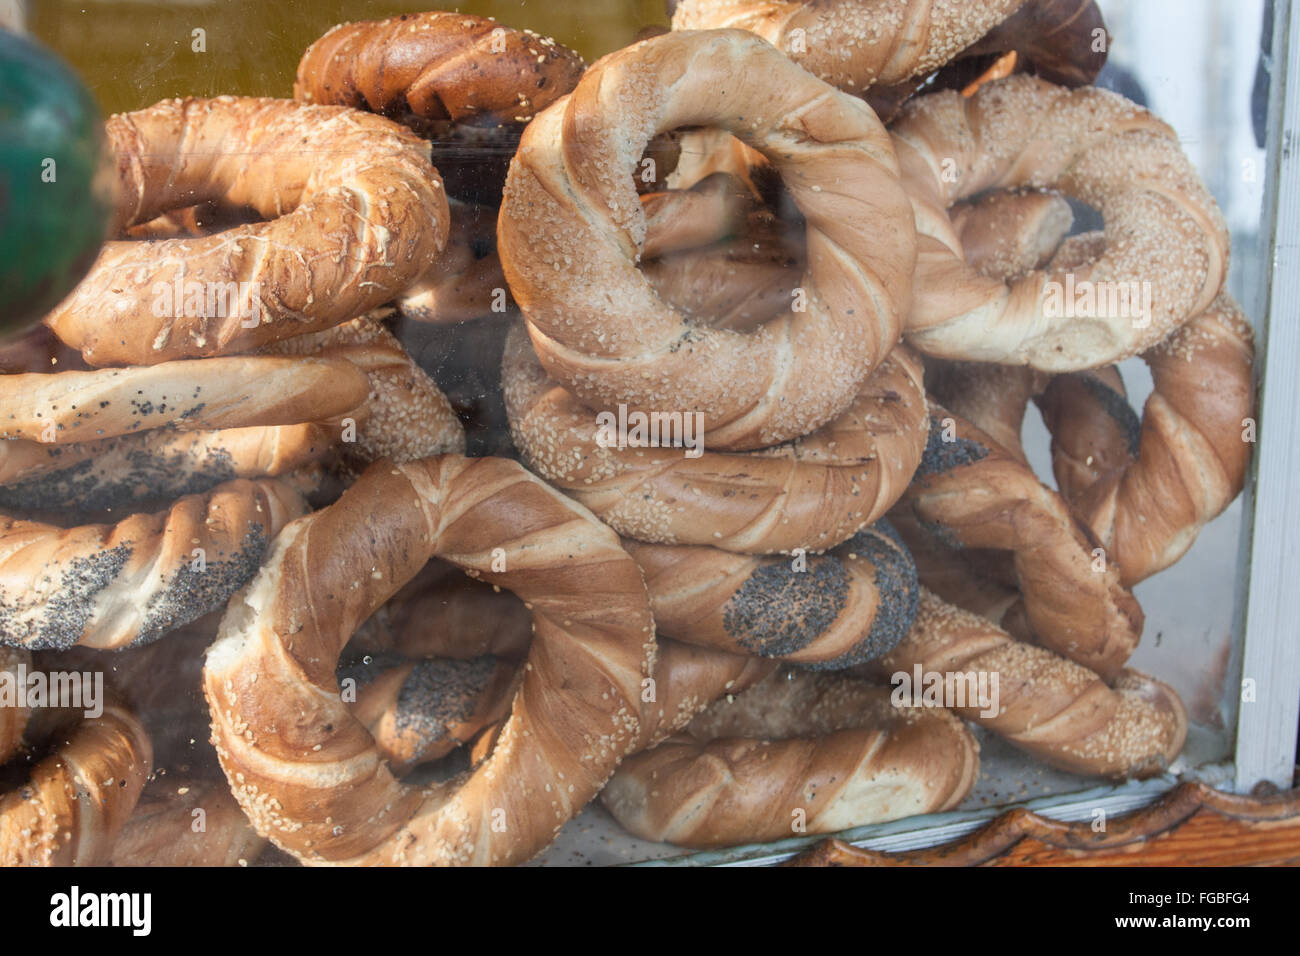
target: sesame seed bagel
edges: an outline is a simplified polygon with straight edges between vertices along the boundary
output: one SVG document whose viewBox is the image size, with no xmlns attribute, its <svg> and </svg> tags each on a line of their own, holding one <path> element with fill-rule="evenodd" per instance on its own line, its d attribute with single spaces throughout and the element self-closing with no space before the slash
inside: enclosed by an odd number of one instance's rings
<svg viewBox="0 0 1300 956">
<path fill-rule="evenodd" d="M 64 342 L 78 349 L 90 365 L 150 365 L 175 359 L 245 352 L 274 340 L 332 326 L 386 302 L 416 279 L 445 245 L 449 214 L 441 181 L 430 162 L 428 144 L 388 119 L 341 107 L 313 106 L 286 100 L 224 97 L 164 101 L 144 110 L 110 117 L 105 127 L 121 183 L 113 234 L 169 211 L 210 201 L 251 208 L 270 221 L 237 226 L 207 237 L 108 242 L 88 275 L 45 320 Z M 191 288 L 203 293 L 203 304 L 191 299 Z"/>
<path fill-rule="evenodd" d="M 897 83 L 945 65 L 1017 10 L 1026 0 L 799 0 L 678 0 L 671 22 L 675 30 L 741 28 L 760 35 L 822 80 L 842 89 L 863 93 L 875 85 Z"/>
<path fill-rule="evenodd" d="M 930 440 L 913 482 L 898 504 L 898 511 L 910 512 L 915 521 L 897 524 L 904 535 L 911 526 L 948 547 L 1009 550 L 1030 626 L 1038 642 L 1110 680 L 1116 676 L 1139 642 L 1144 619 L 1140 605 L 1123 585 L 1116 561 L 1075 518 L 1064 500 L 1038 480 L 1033 471 L 968 422 L 932 402 Z"/>
<path fill-rule="evenodd" d="M 624 546 L 644 571 L 657 626 L 662 635 L 736 654 L 778 659 L 811 668 L 840 669 L 878 657 L 897 644 L 911 626 L 917 599 L 916 569 L 907 550 L 887 522 L 882 521 L 858 533 L 825 555 L 782 558 L 736 555 L 713 548 L 644 544 L 625 539 Z"/>
<path fill-rule="evenodd" d="M 949 91 L 921 97 L 907 105 L 892 131 L 904 179 L 915 204 L 920 248 L 907 339 L 921 351 L 941 357 L 1027 365 L 1046 371 L 1070 371 L 1106 365 L 1141 352 L 1211 305 L 1228 274 L 1229 239 L 1223 217 L 1168 125 L 1116 94 L 1092 88 L 1070 90 L 1024 75 L 984 84 L 970 99 Z M 1020 187 L 1053 188 L 1099 209 L 1105 220 L 1105 248 L 1092 261 L 1055 264 L 1006 283 L 977 273 L 964 260 L 962 246 L 945 210 L 955 202 L 985 191 Z"/>
<path fill-rule="evenodd" d="M 531 468 L 588 507 L 623 536 L 653 543 L 703 545 L 739 553 L 775 553 L 801 548 L 818 552 L 834 547 L 882 516 L 904 490 L 924 450 L 927 419 L 920 362 L 905 348 L 897 349 L 859 389 L 854 404 L 834 421 L 805 438 L 754 453 L 708 451 L 708 435 L 699 457 L 687 457 L 684 447 L 616 447 L 602 432 L 596 415 L 547 376 L 521 327 L 515 326 L 506 340 L 502 379 L 514 442 Z"/>
<path fill-rule="evenodd" d="M 892 707 L 889 691 L 846 676 L 783 670 L 733 698 L 718 701 L 688 725 L 684 733 L 624 761 L 602 794 L 602 801 L 621 825 L 640 838 L 693 847 L 711 847 L 770 841 L 804 832 L 821 833 L 953 808 L 965 798 L 978 776 L 978 744 L 963 723 L 944 711 Z"/>
<path fill-rule="evenodd" d="M 806 435 L 840 415 L 897 341 L 909 301 L 915 253 L 913 218 L 885 129 L 865 104 L 818 81 L 764 41 L 740 30 L 662 34 L 612 54 L 595 63 L 572 93 L 541 112 L 528 127 L 512 162 L 498 226 L 498 244 L 504 271 L 546 371 L 586 403 L 599 409 L 673 410 L 702 413 L 712 448 L 755 449 Z M 771 159 L 806 221 L 809 266 L 791 310 L 749 334 L 699 326 L 662 301 L 636 266 L 646 235 L 646 217 L 631 174 L 653 134 L 684 126 L 723 126 Z"/>
<path fill-rule="evenodd" d="M 638 728 L 643 678 L 649 678 L 655 645 L 653 621 L 640 571 L 612 532 L 581 507 L 507 459 L 446 456 L 404 465 L 378 461 L 333 505 L 295 522 L 278 538 L 262 572 L 232 600 L 206 662 L 204 680 L 216 750 L 236 797 L 258 831 L 306 864 L 510 864 L 526 860 L 550 842 L 560 827 L 595 795 L 633 741 Z M 407 582 L 435 554 L 522 597 L 533 608 L 535 636 L 511 710 L 491 754 L 468 775 L 430 788 L 404 787 L 389 772 L 374 740 L 340 697 L 334 671 L 341 651 L 357 626 Z"/>
<path fill-rule="evenodd" d="M 970 673 L 998 674 L 998 713 L 990 717 L 979 704 L 953 708 L 957 714 L 990 730 L 1052 766 L 1071 772 L 1117 778 L 1151 776 L 1165 771 L 1181 751 L 1187 732 L 1187 714 L 1174 689 L 1147 675 L 1126 668 L 1108 685 L 1096 673 L 1043 647 L 1017 642 L 989 621 L 948 604 L 923 588 L 914 626 L 902 643 L 869 669 L 883 677 L 895 673 L 944 673 L 949 681 Z"/>
<path fill-rule="evenodd" d="M 95 524 L 66 528 L 0 515 L 0 644 L 57 649 L 80 645 L 107 649 L 156 640 L 171 630 L 220 607 L 259 567 L 270 542 L 285 524 L 302 514 L 305 506 L 299 493 L 275 479 L 227 482 L 206 493 L 179 498 L 167 511 L 133 515 L 115 524 Z"/>
<path fill-rule="evenodd" d="M 47 444 L 87 442 L 165 427 L 188 431 L 321 421 L 350 411 L 365 403 L 369 389 L 365 374 L 343 359 L 241 356 L 165 363 L 151 366 L 48 373 L 25 373 L 0 376 L 0 439 L 26 439 Z"/>
<path fill-rule="evenodd" d="M 80 719 L 48 756 L 34 766 L 26 783 L 0 796 L 0 866 L 98 866 L 108 861 L 115 839 L 132 813 L 151 771 L 152 753 L 149 738 L 140 722 L 127 710 L 111 700 L 105 703 L 101 717 Z"/>
<path fill-rule="evenodd" d="M 1205 524 L 1222 513 L 1242 489 L 1253 445 L 1246 437 L 1247 419 L 1255 413 L 1253 332 L 1238 305 L 1224 293 L 1204 312 L 1141 356 L 1152 373 L 1154 387 L 1139 419 L 1127 402 L 1120 376 L 1079 373 L 1054 377 L 1037 400 L 1052 438 L 1053 467 L 1063 495 L 1120 566 L 1122 583 L 1129 587 L 1172 565 L 1187 552 Z"/>
</svg>

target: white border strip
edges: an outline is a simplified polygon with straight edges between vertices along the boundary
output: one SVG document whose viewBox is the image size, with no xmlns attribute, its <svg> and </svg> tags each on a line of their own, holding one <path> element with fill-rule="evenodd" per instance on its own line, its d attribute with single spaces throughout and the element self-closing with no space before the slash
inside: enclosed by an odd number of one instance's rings
<svg viewBox="0 0 1300 956">
<path fill-rule="evenodd" d="M 1256 373 L 1260 382 L 1255 479 L 1245 498 L 1243 534 L 1249 535 L 1249 577 L 1244 600 L 1244 636 L 1241 677 L 1254 682 L 1255 701 L 1241 703 L 1237 728 L 1235 788 L 1244 794 L 1263 781 L 1289 789 L 1294 769 L 1297 723 L 1300 718 L 1300 617 L 1295 608 L 1295 589 L 1300 580 L 1300 443 L 1296 438 L 1300 425 L 1300 32 L 1294 0 L 1276 0 L 1267 150 L 1268 173 L 1260 235 L 1268 244 L 1265 259 L 1268 281 L 1263 321 L 1257 331 L 1261 360 Z"/>
</svg>

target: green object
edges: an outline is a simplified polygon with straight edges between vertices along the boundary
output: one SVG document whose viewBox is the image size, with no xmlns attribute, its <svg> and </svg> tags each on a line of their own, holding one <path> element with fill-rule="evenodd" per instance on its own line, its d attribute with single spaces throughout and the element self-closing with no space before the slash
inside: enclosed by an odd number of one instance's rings
<svg viewBox="0 0 1300 956">
<path fill-rule="evenodd" d="M 89 270 L 104 239 L 111 209 L 112 168 L 103 166 L 103 126 L 95 101 L 73 71 L 46 49 L 24 37 L 0 29 L 0 343 L 29 327 L 61 301 Z"/>
</svg>

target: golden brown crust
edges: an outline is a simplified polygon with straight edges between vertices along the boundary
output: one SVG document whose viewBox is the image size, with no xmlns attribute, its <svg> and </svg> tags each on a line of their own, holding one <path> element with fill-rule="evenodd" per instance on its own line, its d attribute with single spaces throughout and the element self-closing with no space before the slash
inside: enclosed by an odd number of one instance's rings
<svg viewBox="0 0 1300 956">
<path fill-rule="evenodd" d="M 825 555 L 800 555 L 794 558 L 755 557 L 732 554 L 714 548 L 644 544 L 625 539 L 624 545 L 644 571 L 659 632 L 688 643 L 737 654 L 784 660 L 811 668 L 842 669 L 879 656 L 897 644 L 911 626 L 917 599 L 916 572 L 910 555 L 887 522 L 877 522 Z"/>
<path fill-rule="evenodd" d="M 321 421 L 356 408 L 365 401 L 368 388 L 364 375 L 343 361 L 323 359 L 293 360 L 262 355 L 172 362 L 135 368 L 0 375 L 0 439 L 19 438 L 49 444 L 88 442 L 167 426 L 188 431 Z"/>
<path fill-rule="evenodd" d="M 720 700 L 687 727 L 686 732 L 624 762 L 602 794 L 602 802 L 625 828 L 641 838 L 695 847 L 723 846 L 772 840 L 805 832 L 827 832 L 955 807 L 968 793 L 978 774 L 978 744 L 961 722 L 940 710 L 901 709 L 891 706 L 888 691 L 841 675 L 819 675 L 782 671 L 732 699 Z"/>
<path fill-rule="evenodd" d="M 701 412 L 712 448 L 761 448 L 805 434 L 832 420 L 852 403 L 859 387 L 894 345 L 907 304 L 914 257 L 912 213 L 901 191 L 887 133 L 864 103 L 822 84 L 758 38 L 741 31 L 704 31 L 661 35 L 612 54 L 593 65 L 573 93 L 545 110 L 529 125 L 511 167 L 497 235 L 505 273 L 546 370 L 592 407 Z M 725 127 L 769 155 L 806 219 L 810 265 L 800 284 L 806 295 L 789 312 L 748 335 L 696 326 L 660 300 L 635 264 L 645 237 L 645 216 L 630 174 L 653 133 L 687 124 Z M 742 76 L 763 78 L 761 83 L 735 83 Z"/>
<path fill-rule="evenodd" d="M 1255 404 L 1252 378 L 1254 353 L 1253 332 L 1239 307 L 1226 293 L 1208 309 L 1141 356 L 1152 372 L 1154 389 L 1144 408 L 1140 426 L 1114 379 L 1093 374 L 1056 377 L 1038 401 L 1052 437 L 1053 465 L 1063 493 L 1120 566 L 1123 583 L 1128 587 L 1173 564 L 1190 548 L 1201 528 L 1225 509 L 1242 489 L 1252 448 L 1248 435 Z"/>
<path fill-rule="evenodd" d="M 36 648 L 64 648 L 80 644 L 103 649 L 150 641 L 217 608 L 253 575 L 278 531 L 305 510 L 300 494 L 275 479 L 229 481 L 206 493 L 183 497 L 165 511 L 133 515 L 115 524 L 91 524 L 67 529 L 10 517 L 0 518 L 0 636 L 2 642 Z"/>
<path fill-rule="evenodd" d="M 152 754 L 149 738 L 138 720 L 125 709 L 110 701 L 99 718 L 83 718 L 55 741 L 53 753 L 35 765 L 26 783 L 0 797 L 0 866 L 102 865 L 108 860 L 116 836 L 131 814 L 150 773 Z"/>
<path fill-rule="evenodd" d="M 1143 351 L 1210 305 L 1228 274 L 1228 233 L 1221 214 L 1167 125 L 1118 95 L 1091 88 L 1071 91 L 1025 75 L 983 85 L 970 99 L 947 91 L 912 100 L 892 130 L 903 177 L 915 206 L 919 245 L 913 307 L 907 323 L 907 338 L 925 353 L 944 357 L 1029 365 L 1047 371 L 1067 371 L 1104 365 Z M 944 210 L 953 203 L 987 190 L 1021 187 L 1056 188 L 1099 209 L 1105 218 L 1108 241 L 1100 256 L 1091 261 L 1051 266 L 1008 283 L 980 276 L 963 261 L 961 245 Z M 1079 296 L 1091 289 L 1092 301 Z"/>
<path fill-rule="evenodd" d="M 306 863 L 509 864 L 533 856 L 601 787 L 637 732 L 642 678 L 649 677 L 654 648 L 653 623 L 641 574 L 613 534 L 586 511 L 507 460 L 445 456 L 407 465 L 377 462 L 334 505 L 292 524 L 277 541 L 261 574 L 232 601 L 205 667 L 205 689 L 212 715 L 214 744 L 236 797 L 259 831 Z M 401 786 L 384 765 L 373 740 L 339 697 L 333 667 L 356 626 L 418 572 L 435 552 L 520 596 L 533 607 L 536 635 L 512 709 L 490 756 L 466 777 L 422 791 Z M 503 558 L 506 571 L 493 571 L 494 558 Z"/>
<path fill-rule="evenodd" d="M 386 329 L 375 312 L 326 330 L 278 342 L 267 348 L 268 352 L 347 361 L 366 374 L 368 391 L 362 416 L 358 416 L 355 439 L 345 447 L 351 458 L 364 465 L 385 457 L 401 463 L 444 453 L 464 453 L 465 432 L 449 402 L 429 376 L 414 361 L 394 335 Z"/>
<path fill-rule="evenodd" d="M 307 48 L 299 64 L 294 89 L 295 99 L 311 103 L 342 105 L 381 113 L 423 133 L 438 121 L 494 126 L 526 123 L 536 113 L 573 88 L 586 67 L 580 55 L 549 38 L 502 26 L 491 19 L 460 13 L 440 11 L 408 14 L 381 20 L 338 24 Z"/>
<path fill-rule="evenodd" d="M 1161 682 L 1132 670 L 1123 670 L 1109 687 L 1097 674 L 1042 647 L 1016 642 L 991 622 L 949 605 L 923 588 L 915 625 L 899 647 L 870 668 L 879 675 L 939 673 L 948 683 L 966 674 L 998 674 L 997 713 L 990 716 L 979 703 L 953 708 L 960 716 L 978 723 L 1049 764 L 1071 772 L 1110 777 L 1144 777 L 1165 771 L 1181 750 L 1187 731 L 1187 713 L 1174 690 Z"/>
<path fill-rule="evenodd" d="M 148 221 L 166 210 L 217 199 L 234 206 L 248 206 L 271 221 L 238 226 L 208 237 L 107 243 L 87 277 L 45 320 L 92 365 L 154 364 L 179 358 L 233 354 L 279 339 L 330 327 L 385 302 L 415 280 L 445 245 L 449 214 L 441 181 L 430 163 L 427 144 L 387 119 L 339 107 L 313 106 L 282 100 L 223 97 L 164 101 L 148 109 L 112 117 L 107 124 L 108 140 L 117 159 L 121 193 L 113 232 Z M 233 282 L 236 295 L 222 307 L 218 299 Z M 199 290 L 204 304 L 192 300 L 192 288 Z"/>
<path fill-rule="evenodd" d="M 819 552 L 837 545 L 884 514 L 905 488 L 924 449 L 926 414 L 919 361 L 907 349 L 897 349 L 862 386 L 852 407 L 817 432 L 788 444 L 749 453 L 709 451 L 707 434 L 699 457 L 689 457 L 685 447 L 617 447 L 593 413 L 547 377 L 521 328 L 515 327 L 508 338 L 503 364 L 503 387 L 515 442 L 530 467 L 591 509 L 624 536 L 655 543 L 704 545 L 740 553 L 770 553 L 802 548 Z"/>
<path fill-rule="evenodd" d="M 982 432 L 940 406 L 932 405 L 930 441 L 916 477 L 898 506 L 911 512 L 923 532 L 952 547 L 1010 550 L 1030 625 L 1038 642 L 1110 679 L 1115 677 L 1138 644 L 1144 619 L 1141 607 L 1122 583 L 1117 563 L 1075 519 L 1063 499 L 1040 482 L 1032 471 Z"/>
</svg>

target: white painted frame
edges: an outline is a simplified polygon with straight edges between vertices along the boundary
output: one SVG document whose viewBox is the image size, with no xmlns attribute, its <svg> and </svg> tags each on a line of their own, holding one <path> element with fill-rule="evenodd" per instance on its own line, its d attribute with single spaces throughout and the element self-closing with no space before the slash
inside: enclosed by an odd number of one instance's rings
<svg viewBox="0 0 1300 956">
<path fill-rule="evenodd" d="M 1291 603 L 1300 580 L 1300 425 L 1300 5 L 1290 0 L 1276 0 L 1268 122 L 1266 182 L 1261 229 L 1266 283 L 1257 335 L 1258 427 L 1252 479 L 1245 490 L 1236 636 L 1241 656 L 1240 677 L 1254 681 L 1254 703 L 1244 702 L 1238 708 L 1234 782 L 1237 793 L 1247 793 L 1263 781 L 1283 789 L 1290 787 L 1295 764 L 1297 724 L 1300 714 L 1300 613 Z"/>
</svg>

